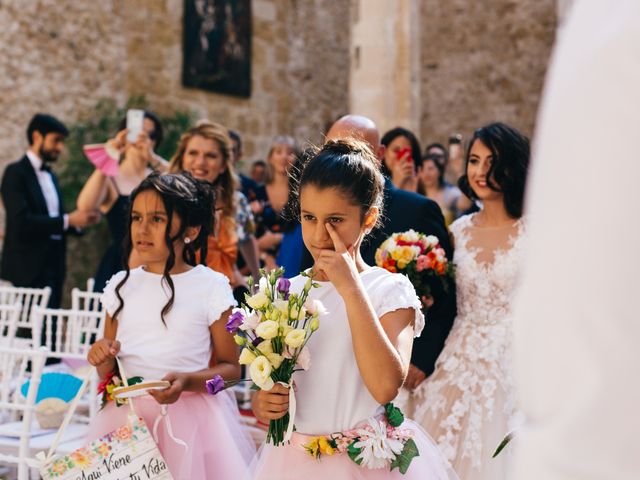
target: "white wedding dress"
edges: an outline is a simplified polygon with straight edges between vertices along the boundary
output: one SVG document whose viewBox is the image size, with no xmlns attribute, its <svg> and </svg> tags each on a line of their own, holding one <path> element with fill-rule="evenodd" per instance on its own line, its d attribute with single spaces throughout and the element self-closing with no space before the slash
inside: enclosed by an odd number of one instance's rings
<svg viewBox="0 0 640 480">
<path fill-rule="evenodd" d="M 433 374 L 412 392 L 407 401 L 407 415 L 423 426 L 436 442 L 444 455 L 462 480 L 498 480 L 507 478 L 507 461 L 511 455 L 509 446 L 494 460 L 491 456 L 506 434 L 514 429 L 520 416 L 516 414 L 512 377 L 512 328 L 511 305 L 522 258 L 523 222 L 519 221 L 505 227 L 477 227 L 474 222 L 474 214 L 459 219 L 450 226 L 455 242 L 454 263 L 456 267 L 457 315 Z"/>
</svg>

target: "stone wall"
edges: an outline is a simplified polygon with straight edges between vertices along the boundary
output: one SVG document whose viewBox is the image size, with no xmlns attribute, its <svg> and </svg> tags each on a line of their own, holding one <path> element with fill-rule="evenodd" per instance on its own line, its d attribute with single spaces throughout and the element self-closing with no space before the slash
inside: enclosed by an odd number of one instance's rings
<svg viewBox="0 0 640 480">
<path fill-rule="evenodd" d="M 500 120 L 513 125 L 528 135 L 533 133 L 537 109 L 556 28 L 556 0 L 486 0 L 481 2 L 465 0 L 421 0 L 422 31 L 421 46 L 422 70 L 420 139 L 425 142 L 439 141 L 445 143 L 452 132 L 461 132 L 467 139 L 475 128 L 495 120 Z"/>
<path fill-rule="evenodd" d="M 121 104 L 130 96 L 144 94 L 153 110 L 163 113 L 188 109 L 240 131 L 246 142 L 245 156 L 252 159 L 266 156 L 272 136 L 289 133 L 301 141 L 319 141 L 327 123 L 348 110 L 349 0 L 327 2 L 310 0 L 253 0 L 252 95 L 248 99 L 216 94 L 181 86 L 183 0 L 106 0 L 98 2 L 75 2 L 67 0 L 2 0 L 0 6 L 0 108 L 4 115 L 0 119 L 0 166 L 17 158 L 26 147 L 25 128 L 30 116 L 37 110 L 48 111 L 70 123 L 89 114 L 99 98 L 113 98 Z"/>
</svg>

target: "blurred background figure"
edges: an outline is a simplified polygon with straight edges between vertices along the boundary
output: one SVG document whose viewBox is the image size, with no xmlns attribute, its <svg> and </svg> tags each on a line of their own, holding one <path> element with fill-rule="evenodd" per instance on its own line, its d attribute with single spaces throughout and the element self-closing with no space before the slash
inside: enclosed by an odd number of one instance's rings
<svg viewBox="0 0 640 480">
<path fill-rule="evenodd" d="M 235 274 L 238 245 L 238 239 L 236 227 L 236 217 L 238 205 L 238 197 L 243 194 L 236 190 L 236 181 L 232 163 L 232 143 L 225 126 L 203 120 L 182 135 L 176 153 L 170 163 L 170 173 L 188 172 L 196 178 L 211 183 L 215 188 L 216 200 L 214 216 L 215 220 L 213 232 L 209 237 L 206 265 L 212 269 L 225 275 L 233 288 L 242 287 Z"/>
<path fill-rule="evenodd" d="M 527 198 L 530 238 L 515 313 L 515 361 L 520 404 L 527 418 L 526 427 L 516 433 L 516 466 L 509 478 L 516 480 L 570 480 L 601 479 L 630 480 L 640 478 L 640 460 L 638 445 L 640 390 L 638 380 L 640 326 L 637 302 L 640 259 L 640 209 L 637 198 L 640 161 L 633 145 L 638 129 L 640 98 L 640 1 L 622 0 L 613 3 L 596 0 L 577 0 L 561 30 L 545 87 L 534 144 L 535 160 Z M 603 151 L 612 162 L 603 163 Z"/>
<path fill-rule="evenodd" d="M 418 172 L 418 176 L 421 189 L 427 197 L 435 201 L 441 208 L 447 226 L 460 216 L 472 206 L 472 202 L 461 192 L 459 188 L 446 182 L 444 178 L 445 164 L 443 161 L 444 157 L 438 153 L 431 153 L 424 157 L 422 161 L 422 165 Z"/>
<path fill-rule="evenodd" d="M 128 201 L 130 193 L 153 171 L 165 172 L 169 164 L 153 152 L 163 141 L 163 130 L 160 120 L 152 112 L 144 111 L 143 132 L 140 132 L 135 143 L 131 143 L 127 140 L 126 119 L 121 122 L 120 129 L 116 136 L 107 142 L 111 147 L 119 152 L 120 158 L 118 173 L 113 177 L 109 177 L 96 168 L 84 185 L 78 196 L 76 205 L 79 210 L 88 211 L 98 209 L 106 218 L 112 242 L 99 263 L 95 277 L 94 291 L 102 292 L 106 283 L 116 272 L 124 269 L 124 240 L 126 232 Z M 132 251 L 129 261 L 130 268 L 134 268 L 139 265 L 136 252 Z"/>
<path fill-rule="evenodd" d="M 282 135 L 274 137 L 267 158 L 267 172 L 265 184 L 258 189 L 258 196 L 259 208 L 253 210 L 256 215 L 257 230 L 256 235 L 261 256 L 265 268 L 272 269 L 278 266 L 276 260 L 285 231 L 290 226 L 287 218 L 283 215 L 283 211 L 288 201 L 290 189 L 288 172 L 296 158 L 297 152 L 297 147 L 293 137 Z M 288 272 L 296 276 L 300 272 Z"/>
<path fill-rule="evenodd" d="M 65 213 L 57 178 L 50 168 L 58 159 L 63 150 L 65 139 L 69 133 L 67 127 L 59 120 L 51 115 L 38 113 L 30 120 L 27 130 L 29 148 L 23 157 L 6 167 L 0 189 L 4 206 L 7 212 L 4 244 L 2 253 L 1 276 L 15 286 L 41 288 L 48 286 L 52 289 L 48 307 L 59 309 L 66 270 L 66 245 L 65 236 L 69 233 L 80 233 L 76 230 L 95 223 L 101 218 L 96 208 L 78 209 L 69 214 Z"/>
<path fill-rule="evenodd" d="M 401 127 L 397 127 L 384 134 L 380 140 L 380 144 L 384 146 L 384 154 L 381 166 L 381 170 L 385 177 L 389 178 L 396 188 L 413 192 L 424 193 L 421 183 L 419 181 L 417 173 L 422 164 L 422 159 L 420 145 L 415 135 L 410 131 Z"/>
<path fill-rule="evenodd" d="M 251 178 L 257 183 L 262 185 L 265 181 L 266 172 L 267 164 L 262 160 L 257 160 L 252 163 L 251 169 Z"/>
</svg>

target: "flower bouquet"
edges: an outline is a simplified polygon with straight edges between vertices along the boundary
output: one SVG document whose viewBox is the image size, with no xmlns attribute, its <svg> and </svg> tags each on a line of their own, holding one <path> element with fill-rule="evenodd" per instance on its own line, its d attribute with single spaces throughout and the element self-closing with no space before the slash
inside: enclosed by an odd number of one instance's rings
<svg viewBox="0 0 640 480">
<path fill-rule="evenodd" d="M 433 302 L 432 287 L 434 287 L 433 280 L 437 280 L 444 292 L 448 292 L 449 282 L 453 280 L 454 268 L 447 258 L 444 250 L 440 245 L 439 240 L 436 236 L 423 234 L 412 230 L 393 234 L 377 249 L 375 257 L 377 265 L 393 273 L 401 273 L 407 276 L 413 285 L 419 297 L 430 307 Z"/>
<path fill-rule="evenodd" d="M 103 409 L 109 401 L 115 400 L 117 408 L 127 403 L 126 399 L 115 398 L 113 394 L 113 390 L 124 385 L 117 370 L 115 370 L 108 373 L 102 381 L 98 385 L 97 390 L 101 397 L 101 404 L 100 409 Z M 128 378 L 127 385 L 131 386 L 142 382 L 144 378 L 137 376 L 135 377 Z"/>
<path fill-rule="evenodd" d="M 290 389 L 290 411 L 282 418 L 270 421 L 267 437 L 267 441 L 277 446 L 289 441 L 292 432 L 295 410 L 291 380 L 294 371 L 309 369 L 310 363 L 310 355 L 306 344 L 311 336 L 319 327 L 319 315 L 325 311 L 320 301 L 309 299 L 309 291 L 318 285 L 314 283 L 312 277 L 302 273 L 308 279 L 300 293 L 290 292 L 291 282 L 283 276 L 284 270 L 281 268 L 268 273 L 261 271 L 262 276 L 257 287 L 246 295 L 245 306 L 234 310 L 227 323 L 226 327 L 229 332 L 234 334 L 236 343 L 242 347 L 239 363 L 248 366 L 251 380 L 255 389 L 270 390 L 277 381 Z M 236 382 L 225 382 L 221 376 L 217 375 L 207 381 L 207 391 L 213 395 Z"/>
<path fill-rule="evenodd" d="M 404 475 L 407 471 L 413 458 L 419 455 L 418 449 L 413 438 L 414 434 L 413 430 L 400 428 L 404 420 L 404 416 L 400 410 L 391 403 L 384 405 L 384 415 L 370 418 L 361 427 L 348 431 L 314 437 L 304 445 L 305 450 L 312 456 L 319 459 L 324 455 L 330 455 L 347 453 L 351 460 L 364 468 L 375 469 L 388 467 L 391 471 L 396 468 Z"/>
</svg>

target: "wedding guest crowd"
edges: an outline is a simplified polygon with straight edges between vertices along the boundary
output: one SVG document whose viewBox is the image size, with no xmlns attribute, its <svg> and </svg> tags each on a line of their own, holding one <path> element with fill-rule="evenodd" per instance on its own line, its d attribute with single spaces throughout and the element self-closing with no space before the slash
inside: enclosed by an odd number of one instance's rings
<svg viewBox="0 0 640 480">
<path fill-rule="evenodd" d="M 276 135 L 267 154 L 264 184 L 254 167 L 251 178 L 237 171 L 243 156 L 241 134 L 205 119 L 183 133 L 169 163 L 153 153 L 162 139 L 162 125 L 156 116 L 146 111 L 143 130 L 132 143 L 123 128 L 106 144 L 120 156 L 115 177 L 96 168 L 77 197 L 77 210 L 65 215 L 55 177 L 47 167 L 59 157 L 68 129 L 50 115 L 37 114 L 27 128 L 30 147 L 24 158 L 8 167 L 2 180 L 2 194 L 7 212 L 7 235 L 2 262 L 2 277 L 20 286 L 52 287 L 51 306 L 59 306 L 65 267 L 64 236 L 106 217 L 112 241 L 96 272 L 96 290 L 103 291 L 107 320 L 103 338 L 93 345 L 89 358 L 104 378 L 119 356 L 135 374 L 166 379 L 172 386 L 147 398 L 142 416 L 148 423 L 159 417 L 186 423 L 185 411 L 216 416 L 224 432 L 215 442 L 232 441 L 240 450 L 215 461 L 198 446 L 210 436 L 200 429 L 188 462 L 174 453 L 172 435 L 158 440 L 172 472 L 200 477 L 215 464 L 231 472 L 250 468 L 252 453 L 239 426 L 236 407 L 206 400 L 200 380 L 219 371 L 229 382 L 239 375 L 237 352 L 224 328 L 233 306 L 243 303 L 249 288 L 247 274 L 259 278 L 259 268 L 285 267 L 284 276 L 298 282 L 300 272 L 325 268 L 322 281 L 334 284 L 333 296 L 353 303 L 352 292 L 376 306 L 362 321 L 390 335 L 386 325 L 397 324 L 417 334 L 412 341 L 396 345 L 396 336 L 369 341 L 392 363 L 398 360 L 404 368 L 393 372 L 386 366 L 354 368 L 350 374 L 363 388 L 347 391 L 345 403 L 361 397 L 376 404 L 369 384 L 372 372 L 394 379 L 394 391 L 374 396 L 395 401 L 434 438 L 415 436 L 424 454 L 408 478 L 417 478 L 425 472 L 441 479 L 506 479 L 511 453 L 490 459 L 501 438 L 519 423 L 514 397 L 510 343 L 512 298 L 522 256 L 526 225 L 523 215 L 523 197 L 529 158 L 529 140 L 509 125 L 493 122 L 471 134 L 459 188 L 445 181 L 448 151 L 440 144 L 430 144 L 423 157 L 418 139 L 410 130 L 398 126 L 381 137 L 374 121 L 353 114 L 339 118 L 326 133 L 326 142 L 320 151 L 299 152 L 294 138 Z M 390 235 L 412 229 L 437 239 L 441 255 L 456 266 L 455 284 L 447 288 L 434 283 L 429 295 L 417 298 L 410 282 L 403 280 L 404 295 L 396 275 L 376 267 L 376 251 Z M 343 473 L 357 467 L 343 462 L 324 466 L 285 468 L 298 453 L 293 450 L 264 450 L 252 468 L 259 479 L 296 471 L 305 475 L 325 474 L 332 467 Z M 267 422 L 288 412 L 289 391 L 281 385 L 254 396 L 253 410 L 258 418 Z M 312 435 L 336 426 L 330 415 L 320 423 L 305 423 L 304 405 L 297 426 Z M 104 414 L 91 427 L 96 436 L 113 429 L 115 416 Z M 341 226 L 353 201 L 362 209 L 353 231 Z M 305 405 L 320 380 L 310 376 L 298 383 Z M 175 328 L 205 332 L 189 344 L 170 335 Z M 138 364 L 133 351 L 139 340 L 146 344 L 153 337 L 156 350 L 145 348 L 147 358 Z M 340 355 L 370 364 L 373 360 L 343 343 Z M 343 247 L 333 232 L 352 236 L 356 251 Z M 324 265 L 324 255 L 334 255 L 344 248 L 347 253 L 334 257 L 336 271 Z M 188 310 L 192 324 L 178 327 L 177 317 Z M 318 231 L 310 229 L 316 217 L 327 218 Z M 169 293 L 156 289 L 158 278 L 165 280 Z M 177 402 L 170 415 L 157 406 Z M 377 303 L 387 295 L 401 303 L 386 303 Z M 349 325 L 352 308 L 348 306 L 343 323 Z M 198 302 L 215 293 L 217 302 Z M 175 341 L 183 346 L 165 355 Z M 216 292 L 199 292 L 210 283 Z M 157 297 L 152 309 L 141 307 Z M 365 283 L 353 279 L 358 271 Z"/>
</svg>

